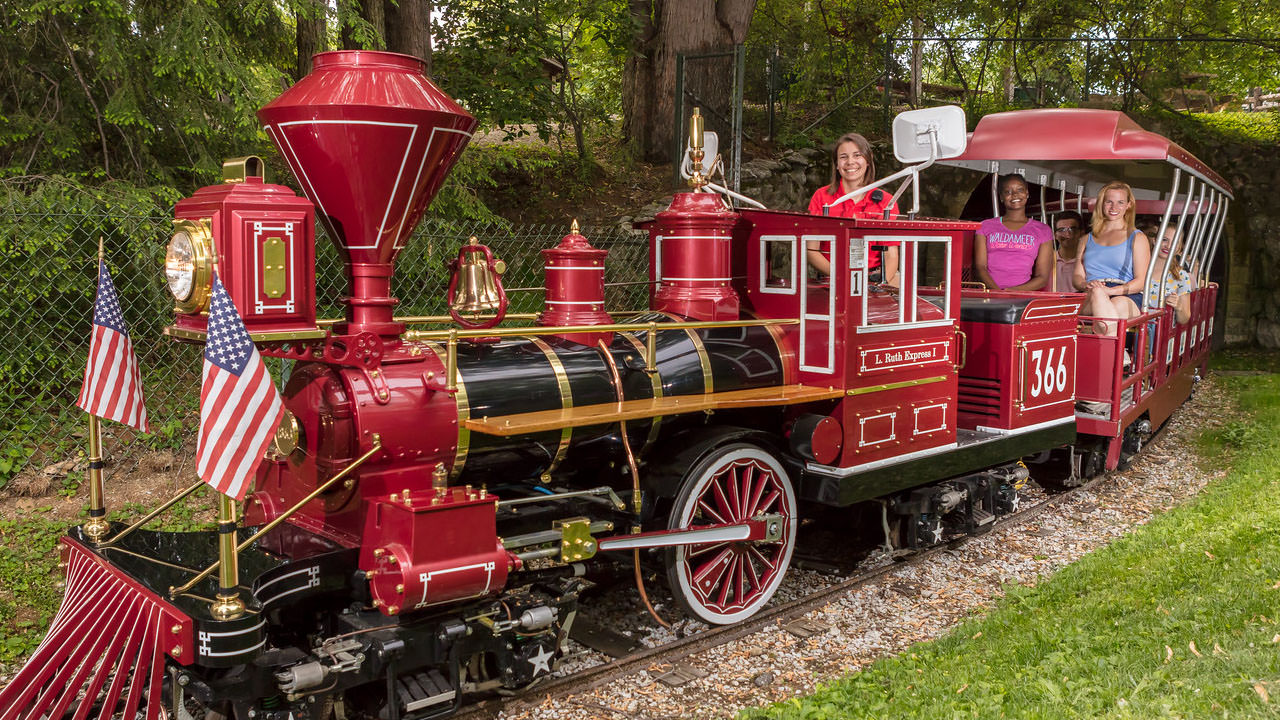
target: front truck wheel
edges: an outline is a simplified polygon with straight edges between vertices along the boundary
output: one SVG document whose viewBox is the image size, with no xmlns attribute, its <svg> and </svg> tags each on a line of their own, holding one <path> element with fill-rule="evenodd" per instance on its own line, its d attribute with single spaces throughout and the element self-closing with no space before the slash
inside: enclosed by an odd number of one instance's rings
<svg viewBox="0 0 1280 720">
<path fill-rule="evenodd" d="M 787 473 L 775 455 L 751 443 L 732 443 L 710 449 L 683 474 L 667 526 L 672 529 L 745 521 L 762 516 L 775 516 L 782 525 L 778 541 L 733 541 L 674 547 L 667 550 L 668 579 L 676 602 L 689 614 L 709 624 L 729 624 L 749 618 L 769 601 L 785 577 L 794 548 L 798 521 L 796 497 Z"/>
</svg>

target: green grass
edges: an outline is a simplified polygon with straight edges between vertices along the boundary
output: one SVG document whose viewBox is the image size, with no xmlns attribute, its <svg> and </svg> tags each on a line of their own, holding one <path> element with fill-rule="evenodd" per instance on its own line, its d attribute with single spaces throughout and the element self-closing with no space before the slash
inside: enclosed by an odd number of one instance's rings
<svg viewBox="0 0 1280 720">
<path fill-rule="evenodd" d="M 1014 585 L 992 613 L 962 625 L 946 638 L 914 647 L 902 655 L 878 661 L 862 672 L 820 688 L 813 696 L 741 713 L 744 718 L 1139 718 L 1280 717 L 1280 502 L 1280 374 L 1223 377 L 1252 421 L 1207 431 L 1202 443 L 1232 465 L 1230 472 L 1191 503 L 1160 516 L 1105 549 L 1092 553 L 1033 589 Z"/>
<path fill-rule="evenodd" d="M 1268 350 L 1247 346 L 1232 346 L 1224 349 L 1212 355 L 1210 361 L 1211 369 L 1232 372 L 1265 372 L 1280 373 L 1280 352 L 1273 350 Z"/>
</svg>

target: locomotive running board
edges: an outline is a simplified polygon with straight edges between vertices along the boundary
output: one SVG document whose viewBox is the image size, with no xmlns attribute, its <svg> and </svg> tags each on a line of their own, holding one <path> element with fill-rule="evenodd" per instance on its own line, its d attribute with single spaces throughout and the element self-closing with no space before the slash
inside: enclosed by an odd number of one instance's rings
<svg viewBox="0 0 1280 720">
<path fill-rule="evenodd" d="M 1063 447 L 1076 442 L 1076 424 L 1069 419 L 1059 423 L 1024 433 L 998 435 L 961 430 L 958 444 L 947 449 L 907 458 L 900 456 L 889 463 L 849 468 L 833 468 L 825 473 L 812 466 L 806 467 L 797 488 L 797 494 L 803 499 L 838 507 L 876 498 L 931 482 L 974 472 L 1033 454 L 1049 447 Z"/>
<path fill-rule="evenodd" d="M 472 418 L 463 422 L 463 426 L 470 430 L 496 436 L 512 436 L 565 428 L 614 423 L 621 421 L 692 413 L 713 410 L 800 404 L 843 397 L 846 391 L 841 388 L 818 387 L 801 385 L 786 385 L 706 394 L 670 396 L 650 399 L 640 399 L 494 417 Z"/>
</svg>

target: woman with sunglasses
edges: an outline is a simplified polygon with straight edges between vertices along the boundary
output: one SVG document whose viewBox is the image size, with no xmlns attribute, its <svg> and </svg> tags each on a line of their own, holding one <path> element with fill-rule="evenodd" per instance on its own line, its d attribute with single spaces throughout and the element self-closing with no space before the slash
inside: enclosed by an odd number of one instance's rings
<svg viewBox="0 0 1280 720">
<path fill-rule="evenodd" d="M 1078 253 L 1078 242 L 1084 226 L 1083 218 L 1078 212 L 1069 210 L 1058 213 L 1054 220 L 1054 243 L 1056 247 L 1056 271 L 1053 278 L 1053 292 L 1075 292 L 1072 280 Z"/>
</svg>

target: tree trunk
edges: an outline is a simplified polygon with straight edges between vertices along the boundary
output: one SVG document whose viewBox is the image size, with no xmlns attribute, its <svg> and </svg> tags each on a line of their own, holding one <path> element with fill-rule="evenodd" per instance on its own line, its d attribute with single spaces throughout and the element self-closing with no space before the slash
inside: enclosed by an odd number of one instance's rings
<svg viewBox="0 0 1280 720">
<path fill-rule="evenodd" d="M 399 0 L 395 3 L 385 0 L 384 4 L 387 47 L 389 51 L 412 55 L 425 61 L 428 75 L 431 70 L 431 43 L 429 22 L 432 6 L 431 0 Z"/>
<path fill-rule="evenodd" d="M 327 50 L 326 37 L 326 4 L 318 0 L 306 0 L 299 3 L 296 19 L 297 23 L 297 34 L 296 38 L 297 58 L 295 80 L 300 80 L 312 71 L 312 55 Z"/>
<path fill-rule="evenodd" d="M 381 46 L 386 48 L 386 31 L 384 5 L 384 0 L 360 0 L 361 10 L 363 17 L 372 27 L 382 42 Z"/>
<path fill-rule="evenodd" d="M 652 162 L 670 161 L 676 127 L 672 124 L 675 110 L 676 56 L 680 53 L 730 52 L 734 44 L 745 41 L 756 0 L 629 0 L 635 30 L 632 41 L 632 53 L 624 67 L 623 90 L 624 135 L 638 156 Z M 702 105 L 707 128 L 725 135 L 730 129 L 733 64 L 731 55 L 723 58 L 686 62 L 684 83 L 685 93 L 682 116 L 696 104 Z"/>
<path fill-rule="evenodd" d="M 919 39 L 923 34 L 923 23 L 920 17 L 916 16 L 912 18 L 912 30 L 913 38 L 911 48 L 911 78 L 908 102 L 913 107 L 920 106 L 922 91 L 923 47 Z"/>
</svg>

